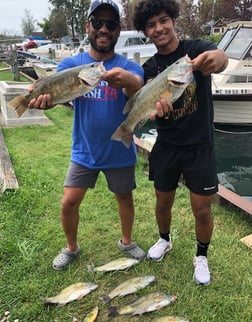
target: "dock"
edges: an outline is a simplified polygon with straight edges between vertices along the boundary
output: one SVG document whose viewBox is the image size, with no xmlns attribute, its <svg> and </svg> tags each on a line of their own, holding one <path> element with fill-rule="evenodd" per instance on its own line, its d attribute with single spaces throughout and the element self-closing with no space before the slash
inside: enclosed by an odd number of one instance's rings
<svg viewBox="0 0 252 322">
<path fill-rule="evenodd" d="M 1 192 L 5 192 L 7 190 L 14 190 L 19 188 L 19 185 L 15 174 L 9 154 L 8 150 L 5 143 L 4 137 L 0 126 L 0 178 L 0 190 Z"/>
<path fill-rule="evenodd" d="M 219 184 L 218 187 L 217 198 L 215 198 L 216 202 L 220 203 L 221 204 L 226 202 L 230 204 L 248 214 L 252 216 L 252 202 L 232 191 L 224 187 L 223 185 Z M 134 136 L 134 141 L 137 147 L 139 153 L 140 153 L 144 156 L 148 157 L 149 154 L 151 150 L 151 143 L 149 144 L 138 138 L 138 137 Z"/>
</svg>

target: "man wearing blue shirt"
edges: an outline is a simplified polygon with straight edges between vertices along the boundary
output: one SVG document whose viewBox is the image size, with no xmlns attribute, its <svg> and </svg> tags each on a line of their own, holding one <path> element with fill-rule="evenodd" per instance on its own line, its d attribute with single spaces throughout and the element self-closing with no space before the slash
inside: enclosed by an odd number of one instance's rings
<svg viewBox="0 0 252 322">
<path fill-rule="evenodd" d="M 143 70 L 141 66 L 127 59 L 123 56 L 115 53 L 114 48 L 121 30 L 119 8 L 112 0 L 99 0 L 92 2 L 89 9 L 86 30 L 89 37 L 90 45 L 89 51 L 64 59 L 58 66 L 58 71 L 93 62 L 102 61 L 107 72 L 98 86 L 92 91 L 74 100 L 74 119 L 72 137 L 72 150 L 71 161 L 65 182 L 61 216 L 63 228 L 67 241 L 67 245 L 56 257 L 53 262 L 53 269 L 62 270 L 80 254 L 80 247 L 77 241 L 77 234 L 79 218 L 79 207 L 88 189 L 94 187 L 100 170 L 104 173 L 110 190 L 114 193 L 118 203 L 121 222 L 122 238 L 118 243 L 118 247 L 128 255 L 137 259 L 145 258 L 145 252 L 131 239 L 134 217 L 134 208 L 132 190 L 136 188 L 135 177 L 136 149 L 133 141 L 129 149 L 119 142 L 110 139 L 115 130 L 126 117 L 123 113 L 123 110 L 128 98 L 136 92 L 143 84 Z M 42 95 L 36 99 L 32 100 L 29 106 L 42 109 L 52 108 L 50 95 Z"/>
</svg>

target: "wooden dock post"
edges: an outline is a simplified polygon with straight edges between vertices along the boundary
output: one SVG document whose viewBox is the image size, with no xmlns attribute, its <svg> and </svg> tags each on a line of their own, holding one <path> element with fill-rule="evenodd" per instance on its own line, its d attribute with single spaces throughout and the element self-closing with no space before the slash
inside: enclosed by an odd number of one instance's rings
<svg viewBox="0 0 252 322">
<path fill-rule="evenodd" d="M 0 188 L 1 192 L 5 192 L 7 190 L 13 190 L 19 188 L 19 185 L 13 168 L 12 165 L 9 155 L 2 132 L 1 127 L 0 130 Z"/>
</svg>

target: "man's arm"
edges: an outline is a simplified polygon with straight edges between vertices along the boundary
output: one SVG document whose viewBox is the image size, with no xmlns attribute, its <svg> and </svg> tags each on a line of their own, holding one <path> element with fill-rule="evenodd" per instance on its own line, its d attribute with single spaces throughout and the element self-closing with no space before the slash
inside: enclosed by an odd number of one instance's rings
<svg viewBox="0 0 252 322">
<path fill-rule="evenodd" d="M 132 74 L 132 73 L 119 67 L 115 67 L 105 73 L 107 74 L 102 78 L 107 81 L 110 86 L 116 88 L 122 88 L 125 95 L 128 97 L 132 96 L 135 92 L 143 86 L 143 81 L 140 76 Z"/>
</svg>

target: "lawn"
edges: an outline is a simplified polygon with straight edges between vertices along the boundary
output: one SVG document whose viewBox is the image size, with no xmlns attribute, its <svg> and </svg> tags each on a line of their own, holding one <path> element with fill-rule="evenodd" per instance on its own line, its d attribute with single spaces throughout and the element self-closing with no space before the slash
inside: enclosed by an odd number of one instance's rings
<svg viewBox="0 0 252 322">
<path fill-rule="evenodd" d="M 65 243 L 60 221 L 60 205 L 63 189 L 63 183 L 69 162 L 71 140 L 72 110 L 59 106 L 46 112 L 54 124 L 49 126 L 29 126 L 2 129 L 20 187 L 17 191 L 6 191 L 0 198 L 0 321 L 6 311 L 10 312 L 8 321 L 31 322 L 62 322 L 83 321 L 85 315 L 98 305 L 99 309 L 98 321 L 151 321 L 155 318 L 167 315 L 183 316 L 193 322 L 251 322 L 252 312 L 252 264 L 251 249 L 240 242 L 241 238 L 251 233 L 252 222 L 250 217 L 231 207 L 214 204 L 213 209 L 215 225 L 212 242 L 209 251 L 209 262 L 212 275 L 212 283 L 206 287 L 198 286 L 193 283 L 192 276 L 193 270 L 192 261 L 196 250 L 193 218 L 190 207 L 187 189 L 181 185 L 177 192 L 172 226 L 173 250 L 159 263 L 147 260 L 125 271 L 104 274 L 87 272 L 87 264 L 101 265 L 113 259 L 123 256 L 117 248 L 117 243 L 121 235 L 116 203 L 112 194 L 108 191 L 104 177 L 100 176 L 96 188 L 88 192 L 80 210 L 79 241 L 82 250 L 81 257 L 64 271 L 58 273 L 52 269 L 52 260 Z M 134 192 L 136 214 L 133 237 L 146 251 L 159 238 L 154 215 L 155 200 L 153 186 L 147 176 L 148 161 L 139 154 L 137 166 L 137 188 Z M 142 295 L 158 291 L 177 295 L 177 301 L 172 305 L 155 312 L 133 317 L 125 316 L 114 318 L 108 318 L 108 306 L 123 305 Z M 63 306 L 44 306 L 40 297 L 54 295 L 67 286 L 80 281 L 91 281 L 98 284 L 99 288 L 82 299 Z M 149 274 L 156 276 L 156 281 L 145 289 L 123 298 L 116 298 L 108 305 L 102 303 L 98 297 L 109 292 L 114 286 L 131 277 Z"/>
</svg>

